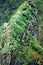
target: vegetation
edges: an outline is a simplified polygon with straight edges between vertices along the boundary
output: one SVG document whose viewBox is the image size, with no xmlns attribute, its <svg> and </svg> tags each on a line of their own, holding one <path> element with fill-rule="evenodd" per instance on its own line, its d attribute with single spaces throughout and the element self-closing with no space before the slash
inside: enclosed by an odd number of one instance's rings
<svg viewBox="0 0 43 65">
<path fill-rule="evenodd" d="M 13 14 L 14 14 L 17 9 L 18 8 L 21 3 L 22 5 L 22 2 L 26 1 L 24 0 L 0 0 L 0 26 L 4 24 L 2 23 L 8 22 L 8 21 L 12 15 Z M 15 6 L 15 4 L 16 4 L 16 5 Z"/>
<path fill-rule="evenodd" d="M 39 38 L 40 44 L 43 48 L 43 39 L 42 41 L 43 37 L 43 28 L 42 30 L 43 26 L 43 0 L 39 1 L 40 0 L 37 0 L 36 4 L 38 9 L 38 14 L 39 26 Z M 38 3 L 39 3 L 39 4 L 38 5 Z M 41 7 L 38 7 L 39 6 Z"/>
<path fill-rule="evenodd" d="M 41 65 L 41 64 L 43 61 L 43 49 L 39 44 L 38 40 L 37 39 L 37 33 L 35 33 L 36 31 L 36 27 L 38 26 L 37 23 L 38 22 L 36 17 L 37 15 L 37 10 L 36 5 L 32 2 L 25 1 L 18 9 L 15 13 L 13 16 L 12 14 L 12 16 L 8 22 L 9 23 L 4 23 L 0 30 L 0 52 L 1 54 L 5 54 L 5 60 L 6 58 L 6 54 L 8 53 L 9 55 L 9 52 L 11 56 L 9 57 L 11 57 L 10 61 L 10 65 L 30 65 L 28 64 L 33 62 L 31 61 L 37 60 L 37 64 Z M 2 63 L 1 63 L 2 65 L 4 64 Z M 8 55 L 7 56 L 8 58 Z M 5 62 L 4 63 L 5 65 Z"/>
</svg>

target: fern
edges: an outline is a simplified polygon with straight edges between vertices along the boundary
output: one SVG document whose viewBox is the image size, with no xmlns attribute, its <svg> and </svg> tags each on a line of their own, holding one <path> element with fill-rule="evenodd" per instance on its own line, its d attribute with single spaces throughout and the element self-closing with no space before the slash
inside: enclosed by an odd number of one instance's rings
<svg viewBox="0 0 43 65">
<path fill-rule="evenodd" d="M 8 29 L 10 32 L 8 33 L 8 36 L 4 38 L 4 37 L 2 38 L 3 41 L 0 44 L 4 44 L 3 47 L 0 49 L 0 53 L 8 53 L 9 51 L 14 50 L 16 51 L 16 48 L 18 50 L 18 54 L 16 60 L 17 60 L 17 62 L 19 61 L 19 62 L 22 61 L 24 59 L 22 58 L 24 55 L 25 59 L 24 60 L 26 59 L 28 61 L 28 60 L 33 60 L 33 58 L 31 59 L 31 56 L 33 56 L 34 57 L 34 59 L 36 58 L 37 59 L 38 56 L 40 57 L 41 56 L 41 59 L 43 54 L 42 51 L 43 52 L 43 48 L 38 43 L 36 39 L 35 36 L 30 35 L 30 30 L 26 28 L 28 28 L 28 26 L 31 23 L 31 20 L 32 20 L 33 16 L 34 16 L 36 11 L 34 11 L 34 9 L 32 9 L 32 7 L 30 6 L 29 3 L 26 1 L 18 9 L 15 14 L 11 17 L 11 19 L 9 20 L 9 22 L 8 22 Z M 23 38 L 23 35 L 25 33 L 25 39 L 22 39 Z M 36 55 L 34 56 L 34 51 Z M 5 43 L 7 44 L 5 45 Z M 36 49 L 38 49 L 36 50 Z M 37 57 L 36 56 L 37 55 Z M 39 59 L 40 60 L 40 58 Z M 3 34 L 2 35 L 3 35 Z M 4 39 L 4 40 L 3 39 Z M 35 51 L 36 51 L 36 52 Z M 31 52 L 32 52 L 32 53 Z M 39 53 L 40 52 L 40 53 Z M 31 56 L 30 55 L 31 55 Z"/>
</svg>

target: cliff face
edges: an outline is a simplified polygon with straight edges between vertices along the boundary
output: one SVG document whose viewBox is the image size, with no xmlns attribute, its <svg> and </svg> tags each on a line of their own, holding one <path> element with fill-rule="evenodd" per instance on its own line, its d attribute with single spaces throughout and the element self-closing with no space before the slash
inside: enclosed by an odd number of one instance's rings
<svg viewBox="0 0 43 65">
<path fill-rule="evenodd" d="M 35 5 L 36 4 L 31 3 L 33 2 L 27 1 L 25 2 L 20 6 L 16 12 L 11 18 L 8 22 L 9 23 L 5 23 L 2 27 L 2 35 L 0 35 L 0 43 L 1 47 L 0 45 L 1 49 L 0 47 L 0 52 L 2 56 L 1 59 L 1 63 L 0 64 L 4 65 L 6 65 L 4 64 L 9 65 L 10 62 L 10 65 L 14 65 L 12 64 L 17 65 L 24 65 L 22 64 L 27 65 L 34 60 L 37 60 L 36 64 L 37 63 L 38 65 L 40 61 L 43 61 L 43 49 L 38 43 L 38 28 L 37 13 L 37 9 Z"/>
</svg>

